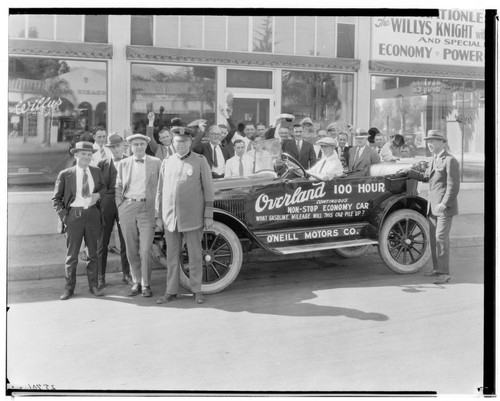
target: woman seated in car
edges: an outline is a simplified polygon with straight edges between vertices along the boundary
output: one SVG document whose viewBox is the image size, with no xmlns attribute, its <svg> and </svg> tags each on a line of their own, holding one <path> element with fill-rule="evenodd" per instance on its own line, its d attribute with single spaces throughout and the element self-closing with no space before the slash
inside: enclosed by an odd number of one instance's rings
<svg viewBox="0 0 500 401">
<path fill-rule="evenodd" d="M 338 145 L 337 141 L 330 137 L 324 137 L 315 143 L 321 147 L 322 157 L 313 167 L 308 170 L 306 170 L 309 175 L 311 180 L 322 180 L 326 181 L 338 176 L 343 175 L 343 167 L 341 162 L 335 149 Z"/>
</svg>

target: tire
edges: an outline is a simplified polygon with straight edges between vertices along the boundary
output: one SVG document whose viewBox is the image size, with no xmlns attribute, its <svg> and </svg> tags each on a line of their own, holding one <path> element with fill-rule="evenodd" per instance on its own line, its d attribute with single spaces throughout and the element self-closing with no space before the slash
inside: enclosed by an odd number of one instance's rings
<svg viewBox="0 0 500 401">
<path fill-rule="evenodd" d="M 243 260 L 243 253 L 241 244 L 236 234 L 227 226 L 219 222 L 214 222 L 211 230 L 203 232 L 202 243 L 203 275 L 201 291 L 205 294 L 211 294 L 219 292 L 228 287 L 236 278 L 240 272 Z M 180 283 L 186 289 L 190 289 L 189 274 L 189 262 L 186 245 L 182 249 L 181 262 Z"/>
<path fill-rule="evenodd" d="M 366 254 L 371 249 L 373 245 L 363 245 L 361 246 L 357 246 L 342 248 L 337 248 L 336 247 L 335 252 L 344 258 L 354 258 L 362 256 Z"/>
<path fill-rule="evenodd" d="M 428 261 L 430 257 L 429 234 L 429 229 L 427 219 L 416 211 L 409 209 L 403 209 L 392 213 L 384 220 L 379 237 L 379 254 L 387 266 L 394 271 L 401 274 L 409 274 L 418 272 Z"/>
</svg>

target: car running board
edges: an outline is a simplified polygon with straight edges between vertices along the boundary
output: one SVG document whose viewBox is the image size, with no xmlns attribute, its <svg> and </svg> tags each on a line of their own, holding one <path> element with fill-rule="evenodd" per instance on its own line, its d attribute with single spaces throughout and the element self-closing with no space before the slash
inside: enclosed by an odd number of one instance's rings
<svg viewBox="0 0 500 401">
<path fill-rule="evenodd" d="M 359 239 L 355 240 L 339 241 L 324 243 L 320 243 L 303 245 L 282 247 L 276 247 L 272 250 L 280 254 L 285 255 L 304 252 L 312 252 L 340 248 L 352 247 L 356 246 L 373 245 L 378 244 L 378 241 L 373 240 L 369 239 Z"/>
</svg>

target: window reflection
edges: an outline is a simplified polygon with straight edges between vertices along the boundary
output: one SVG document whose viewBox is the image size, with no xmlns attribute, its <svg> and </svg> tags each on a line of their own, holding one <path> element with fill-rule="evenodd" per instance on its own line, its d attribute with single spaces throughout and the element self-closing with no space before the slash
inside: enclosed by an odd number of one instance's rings
<svg viewBox="0 0 500 401">
<path fill-rule="evenodd" d="M 71 41 L 82 41 L 82 30 L 83 16 L 79 15 L 56 15 L 57 20 L 56 29 L 56 40 Z"/>
<path fill-rule="evenodd" d="M 317 44 L 316 55 L 323 57 L 335 57 L 335 17 L 317 17 Z"/>
<path fill-rule="evenodd" d="M 181 47 L 190 48 L 202 48 L 202 16 L 181 16 Z"/>
<path fill-rule="evenodd" d="M 337 27 L 338 42 L 337 43 L 337 57 L 348 58 L 354 58 L 354 54 L 355 26 L 351 24 L 343 24 L 339 23 Z"/>
<path fill-rule="evenodd" d="M 275 33 L 274 52 L 281 54 L 293 54 L 294 50 L 294 17 L 275 17 Z"/>
<path fill-rule="evenodd" d="M 232 51 L 248 51 L 248 33 L 249 25 L 248 16 L 228 16 L 228 49 Z"/>
<path fill-rule="evenodd" d="M 296 54 L 301 55 L 314 56 L 314 36 L 315 24 L 314 17 L 301 17 L 296 17 Z"/>
<path fill-rule="evenodd" d="M 253 52 L 272 52 L 272 44 L 273 30 L 272 17 L 262 16 L 264 17 L 253 17 L 253 36 L 252 34 L 253 42 Z"/>
<path fill-rule="evenodd" d="M 186 123 L 202 118 L 208 120 L 211 124 L 215 122 L 216 98 L 216 67 L 191 66 L 154 65 L 133 64 L 131 84 L 132 90 L 132 120 L 134 131 L 144 133 L 148 122 L 147 115 L 148 111 L 153 111 L 156 115 L 156 126 L 168 126 L 172 117 L 179 117 Z"/>
<path fill-rule="evenodd" d="M 102 43 L 108 43 L 108 15 L 85 15 L 85 42 Z"/>
<path fill-rule="evenodd" d="M 153 45 L 153 16 L 139 16 L 131 16 L 131 45 Z"/>
<path fill-rule="evenodd" d="M 54 15 L 28 15 L 28 38 L 39 39 L 43 39 L 54 40 Z"/>
<path fill-rule="evenodd" d="M 222 16 L 205 16 L 205 41 L 204 48 L 208 49 L 217 50 L 225 50 L 226 46 L 226 17 Z"/>
<path fill-rule="evenodd" d="M 178 47 L 178 24 L 179 16 L 156 16 L 156 33 L 155 42 L 156 46 L 165 47 Z"/>
<path fill-rule="evenodd" d="M 9 37 L 12 38 L 24 38 L 25 36 L 25 25 L 26 17 L 23 15 L 10 15 L 9 18 Z"/>
</svg>

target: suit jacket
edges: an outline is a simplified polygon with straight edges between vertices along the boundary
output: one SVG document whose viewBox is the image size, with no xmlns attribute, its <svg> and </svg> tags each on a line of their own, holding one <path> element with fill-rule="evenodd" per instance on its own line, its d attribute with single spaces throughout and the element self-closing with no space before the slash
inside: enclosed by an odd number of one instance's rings
<svg viewBox="0 0 500 401">
<path fill-rule="evenodd" d="M 316 155 L 314 148 L 312 144 L 302 139 L 302 143 L 300 155 L 295 140 L 287 140 L 282 143 L 282 148 L 283 152 L 288 153 L 297 160 L 306 170 L 310 168 L 317 162 Z"/>
<path fill-rule="evenodd" d="M 147 126 L 146 130 L 146 134 L 151 140 L 148 145 L 148 149 L 149 147 L 153 153 L 147 153 L 161 160 L 162 160 L 170 155 L 169 154 L 167 148 L 160 143 L 155 139 L 154 131 L 154 127 Z M 175 153 L 171 147 L 172 153 L 172 154 Z"/>
<path fill-rule="evenodd" d="M 367 169 L 370 165 L 380 163 L 380 158 L 377 152 L 367 144 L 364 149 L 359 158 L 356 161 L 355 159 L 358 146 L 354 146 L 349 149 L 349 161 L 348 165 L 349 167 L 349 171 L 356 171 L 363 170 Z"/>
<path fill-rule="evenodd" d="M 112 157 L 102 160 L 98 163 L 98 167 L 101 171 L 103 176 L 104 182 L 106 186 L 106 190 L 105 194 L 109 196 L 111 194 L 114 198 L 115 192 L 115 187 L 116 183 L 117 171 L 115 163 Z M 128 156 L 124 154 L 122 160 Z"/>
<path fill-rule="evenodd" d="M 56 181 L 54 193 L 52 200 L 55 211 L 59 216 L 59 217 L 62 222 L 69 212 L 70 205 L 75 200 L 77 184 L 76 181 L 76 165 L 60 172 Z M 92 176 L 94 183 L 93 193 L 99 193 L 101 198 L 103 198 L 106 190 L 106 188 L 100 168 L 89 166 L 89 170 Z M 96 206 L 100 209 L 100 202 L 98 202 Z"/>
<path fill-rule="evenodd" d="M 349 151 L 351 147 L 346 145 L 343 150 L 342 154 L 340 154 L 340 146 L 336 148 L 336 151 L 338 155 L 340 160 L 342 160 L 342 156 L 343 156 L 346 168 L 347 167 L 349 166 Z"/>
<path fill-rule="evenodd" d="M 450 154 L 445 150 L 434 163 L 434 157 L 424 173 L 411 169 L 407 177 L 429 183 L 428 204 L 427 213 L 431 210 L 435 216 L 452 216 L 458 214 L 458 203 L 457 199 L 460 186 L 460 170 L 458 161 Z M 444 204 L 446 208 L 442 214 L 437 213 L 436 207 L 440 203 Z"/>
<path fill-rule="evenodd" d="M 213 154 L 212 147 L 210 143 L 211 142 L 202 142 L 192 150 L 195 151 L 193 152 L 203 155 L 206 159 L 211 169 L 213 166 Z M 220 147 L 225 161 L 229 159 L 231 157 L 229 152 L 225 146 L 224 148 L 221 144 Z"/>
<path fill-rule="evenodd" d="M 165 159 L 162 164 L 161 168 L 155 205 L 155 217 L 162 217 L 166 230 L 172 232 L 177 228 L 178 232 L 192 231 L 203 227 L 204 218 L 213 218 L 214 188 L 210 168 L 204 156 L 192 152 L 182 160 L 176 156 Z"/>
<path fill-rule="evenodd" d="M 154 206 L 161 162 L 158 158 L 147 155 L 145 156 L 146 178 L 146 208 L 151 219 L 154 219 Z M 115 197 L 117 208 L 123 203 L 126 191 L 127 191 L 131 181 L 132 166 L 135 161 L 135 157 L 132 156 L 125 159 L 120 162 L 117 167 L 117 174 L 115 188 Z"/>
</svg>

